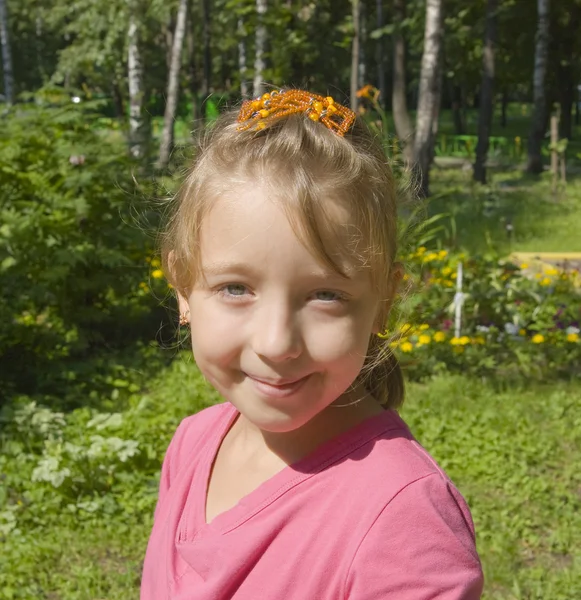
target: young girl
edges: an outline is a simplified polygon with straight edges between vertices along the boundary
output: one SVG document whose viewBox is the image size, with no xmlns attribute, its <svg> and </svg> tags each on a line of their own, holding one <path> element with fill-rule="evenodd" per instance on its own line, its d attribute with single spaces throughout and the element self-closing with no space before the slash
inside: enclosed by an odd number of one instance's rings
<svg viewBox="0 0 581 600">
<path fill-rule="evenodd" d="M 380 147 L 351 111 L 328 98 L 290 89 L 244 103 L 240 111 L 225 115 L 206 135 L 182 190 L 165 239 L 164 266 L 178 294 L 182 325 L 189 321 L 194 356 L 199 369 L 226 401 L 183 420 L 172 440 L 164 461 L 154 525 L 145 559 L 141 591 L 141 600 L 385 600 L 475 600 L 481 596 L 482 576 L 469 509 L 460 494 L 428 453 L 419 445 L 395 410 L 404 399 L 401 371 L 382 333 L 403 272 L 396 260 L 396 204 L 393 176 Z"/>
</svg>

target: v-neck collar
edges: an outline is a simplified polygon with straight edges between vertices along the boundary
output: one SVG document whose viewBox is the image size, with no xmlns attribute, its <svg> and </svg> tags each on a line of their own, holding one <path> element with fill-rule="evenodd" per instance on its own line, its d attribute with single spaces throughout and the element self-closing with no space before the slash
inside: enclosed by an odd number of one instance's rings
<svg viewBox="0 0 581 600">
<path fill-rule="evenodd" d="M 284 468 L 261 484 L 232 507 L 216 516 L 210 523 L 206 523 L 206 501 L 212 467 L 222 442 L 240 413 L 231 403 L 225 402 L 223 412 L 216 426 L 216 433 L 209 441 L 201 460 L 200 470 L 192 484 L 192 502 L 187 503 L 178 532 L 178 538 L 182 544 L 204 538 L 212 534 L 224 534 L 238 527 L 298 484 L 312 477 L 374 438 L 391 429 L 408 429 L 395 411 L 391 410 L 372 416 L 332 439 L 322 444 L 306 457 Z"/>
</svg>

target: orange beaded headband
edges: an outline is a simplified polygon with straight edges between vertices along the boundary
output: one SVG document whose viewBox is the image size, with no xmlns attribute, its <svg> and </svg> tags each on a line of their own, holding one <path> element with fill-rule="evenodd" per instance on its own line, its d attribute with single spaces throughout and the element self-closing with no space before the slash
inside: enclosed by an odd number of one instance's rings
<svg viewBox="0 0 581 600">
<path fill-rule="evenodd" d="M 354 112 L 344 106 L 337 103 L 329 96 L 325 97 L 300 90 L 289 90 L 287 91 L 274 91 L 263 94 L 260 98 L 245 101 L 242 105 L 238 118 L 238 123 L 244 123 L 237 128 L 241 131 L 251 129 L 260 130 L 265 128 L 267 123 L 292 114 L 305 113 L 313 121 L 320 121 L 329 129 L 343 137 L 353 124 L 356 116 Z"/>
</svg>

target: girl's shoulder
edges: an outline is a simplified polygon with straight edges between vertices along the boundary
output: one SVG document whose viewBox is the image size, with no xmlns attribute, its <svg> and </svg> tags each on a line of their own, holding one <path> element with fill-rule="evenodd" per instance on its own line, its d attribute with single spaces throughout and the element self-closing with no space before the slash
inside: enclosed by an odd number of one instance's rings
<svg viewBox="0 0 581 600">
<path fill-rule="evenodd" d="M 225 402 L 208 407 L 193 415 L 184 418 L 179 425 L 171 441 L 166 454 L 166 462 L 170 462 L 170 467 L 173 472 L 177 472 L 184 456 L 191 456 L 206 446 L 216 433 L 222 423 L 231 416 L 233 409 L 231 403 Z"/>
</svg>

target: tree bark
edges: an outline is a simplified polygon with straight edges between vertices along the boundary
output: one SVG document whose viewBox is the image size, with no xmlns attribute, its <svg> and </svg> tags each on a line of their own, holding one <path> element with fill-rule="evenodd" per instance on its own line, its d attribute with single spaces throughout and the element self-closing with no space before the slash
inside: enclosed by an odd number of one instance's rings
<svg viewBox="0 0 581 600">
<path fill-rule="evenodd" d="M 502 128 L 507 128 L 507 116 L 508 98 L 508 94 L 505 88 L 502 93 L 501 106 L 501 116 L 500 123 Z"/>
<path fill-rule="evenodd" d="M 174 124 L 179 92 L 179 81 L 181 62 L 181 56 L 185 31 L 188 4 L 188 0 L 180 0 L 173 39 L 170 69 L 169 73 L 164 121 L 159 156 L 157 164 L 158 168 L 164 168 L 168 165 L 171 151 L 174 143 Z"/>
<path fill-rule="evenodd" d="M 202 99 L 202 110 L 205 119 L 205 112 L 206 102 L 211 92 L 211 77 L 212 73 L 211 62 L 211 10 L 209 0 L 202 0 L 203 22 L 203 77 L 201 93 Z"/>
<path fill-rule="evenodd" d="M 142 159 L 146 153 L 147 138 L 143 107 L 144 95 L 144 87 L 143 68 L 140 50 L 140 39 L 138 25 L 137 7 L 134 3 L 130 3 L 129 10 L 128 45 L 128 78 L 130 113 L 129 118 L 129 152 L 136 159 Z"/>
<path fill-rule="evenodd" d="M 571 140 L 573 136 L 573 121 L 572 114 L 575 91 L 575 85 L 573 81 L 573 72 L 571 64 L 567 64 L 560 69 L 559 86 L 560 119 L 559 124 L 559 137 Z"/>
<path fill-rule="evenodd" d="M 247 99 L 249 96 L 249 88 L 247 78 L 246 38 L 246 32 L 243 19 L 239 17 L 237 26 L 239 39 L 238 44 L 238 62 L 240 82 L 240 91 L 243 99 Z"/>
<path fill-rule="evenodd" d="M 487 8 L 483 58 L 482 79 L 480 93 L 480 100 L 478 130 L 478 138 L 473 174 L 474 181 L 486 184 L 486 163 L 492 124 L 495 66 L 495 48 L 497 33 L 497 16 L 498 0 L 488 0 Z"/>
<path fill-rule="evenodd" d="M 465 127 L 463 109 L 463 91 L 461 86 L 457 84 L 453 84 L 451 87 L 452 106 L 454 129 L 456 135 L 465 135 Z"/>
<path fill-rule="evenodd" d="M 387 95 L 385 73 L 385 50 L 384 37 L 380 36 L 377 41 L 376 50 L 377 74 L 377 86 L 379 90 L 379 103 L 385 111 L 387 107 Z M 383 0 L 376 0 L 376 25 L 377 29 L 381 29 L 384 25 L 383 12 Z"/>
<path fill-rule="evenodd" d="M 350 101 L 351 109 L 356 113 L 359 105 L 357 94 L 359 78 L 360 50 L 360 25 L 359 21 L 360 13 L 360 9 L 359 5 L 361 0 L 352 0 L 353 39 L 352 42 L 351 68 L 350 89 Z"/>
<path fill-rule="evenodd" d="M 267 34 L 264 19 L 267 9 L 267 4 L 266 0 L 256 0 L 256 6 L 258 23 L 256 28 L 255 45 L 254 77 L 253 86 L 253 93 L 254 97 L 260 97 L 264 92 L 264 71 L 266 67 L 265 60 Z"/>
<path fill-rule="evenodd" d="M 433 119 L 437 112 L 441 71 L 440 67 L 442 44 L 442 0 L 427 0 L 426 7 L 426 17 L 424 39 L 424 46 L 421 67 L 416 125 L 416 132 L 414 142 L 414 162 L 419 184 L 420 193 L 425 196 L 429 196 L 429 168 L 433 154 L 434 136 Z"/>
<path fill-rule="evenodd" d="M 358 89 L 360 89 L 367 84 L 366 54 L 365 50 L 366 46 L 367 33 L 366 24 L 366 9 L 365 0 L 359 0 L 359 28 L 360 32 L 359 39 L 359 51 L 358 80 Z"/>
<path fill-rule="evenodd" d="M 392 100 L 392 109 L 395 128 L 398 138 L 403 146 L 403 155 L 406 163 L 411 164 L 413 160 L 413 142 L 412 138 L 413 132 L 412 125 L 407 106 L 406 62 L 405 53 L 405 42 L 401 28 L 405 15 L 405 0 L 393 0 L 395 30 L 393 36 L 393 77 Z"/>
<path fill-rule="evenodd" d="M 12 104 L 14 100 L 14 82 L 12 64 L 12 57 L 9 33 L 8 16 L 6 0 L 0 0 L 0 43 L 2 51 L 3 70 L 4 82 L 4 94 L 7 104 Z"/>
<path fill-rule="evenodd" d="M 534 74 L 533 82 L 534 88 L 534 107 L 528 142 L 528 156 L 527 171 L 531 173 L 540 173 L 543 169 L 541 150 L 542 143 L 545 133 L 546 114 L 547 114 L 545 85 L 547 66 L 549 31 L 549 0 L 537 0 L 538 16 L 538 23 L 536 37 Z"/>
</svg>

